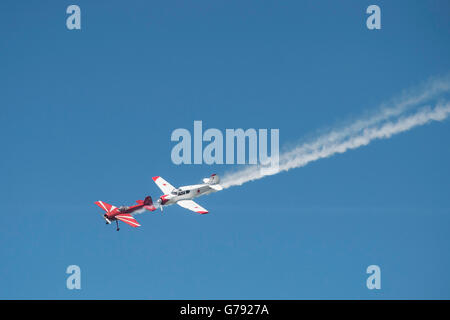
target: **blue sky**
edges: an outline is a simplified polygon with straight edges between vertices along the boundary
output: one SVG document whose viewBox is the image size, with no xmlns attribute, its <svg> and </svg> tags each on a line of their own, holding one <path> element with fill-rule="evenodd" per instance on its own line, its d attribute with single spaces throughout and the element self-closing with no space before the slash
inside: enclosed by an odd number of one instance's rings
<svg viewBox="0 0 450 320">
<path fill-rule="evenodd" d="M 0 139 L 3 152 L 0 161 L 2 220 L 0 236 L 0 298 L 65 299 L 279 299 L 340 298 L 345 299 L 450 298 L 450 176 L 449 121 L 427 125 L 368 146 L 202 198 L 197 201 L 211 213 L 200 217 L 174 205 L 163 211 L 136 216 L 142 227 L 134 229 L 124 225 L 119 233 L 105 224 L 94 201 L 101 200 L 116 205 L 129 204 L 150 194 L 155 199 L 162 194 L 150 178 L 159 174 L 176 186 L 194 183 L 214 172 L 220 175 L 235 168 L 227 165 L 174 165 L 171 161 L 171 132 L 177 128 L 193 129 L 193 120 L 202 120 L 204 128 L 279 128 L 281 147 L 345 119 L 357 116 L 430 77 L 447 74 L 450 69 L 450 4 L 446 1 L 421 2 L 377 1 L 81 1 L 0 1 Z M 74 2 L 82 8 L 82 30 L 66 30 L 66 7 Z M 381 6 L 382 30 L 367 30 L 365 9 L 372 3 Z M 82 290 L 67 290 L 65 269 L 72 264 L 81 266 Z M 381 266 L 382 290 L 366 289 L 366 267 L 373 264 Z"/>
</svg>

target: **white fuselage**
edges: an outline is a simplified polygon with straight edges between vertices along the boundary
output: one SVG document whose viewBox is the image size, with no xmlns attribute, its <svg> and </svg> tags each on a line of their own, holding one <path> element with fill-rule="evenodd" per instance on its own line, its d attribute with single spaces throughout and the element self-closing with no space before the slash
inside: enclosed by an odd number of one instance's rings
<svg viewBox="0 0 450 320">
<path fill-rule="evenodd" d="M 168 205 L 173 204 L 181 200 L 190 200 L 203 195 L 209 194 L 216 191 L 216 190 L 212 188 L 209 184 L 200 184 L 196 185 L 183 186 L 175 189 L 169 194 L 162 195 L 160 198 L 160 205 Z"/>
</svg>

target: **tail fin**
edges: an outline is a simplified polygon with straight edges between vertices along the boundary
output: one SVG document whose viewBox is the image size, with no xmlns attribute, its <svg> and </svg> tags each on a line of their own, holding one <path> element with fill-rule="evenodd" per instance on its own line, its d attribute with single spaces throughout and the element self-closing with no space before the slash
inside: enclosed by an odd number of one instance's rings
<svg viewBox="0 0 450 320">
<path fill-rule="evenodd" d="M 203 181 L 206 184 L 212 185 L 217 184 L 220 182 L 220 179 L 218 175 L 217 174 L 213 174 L 208 178 L 204 178 Z"/>
<path fill-rule="evenodd" d="M 156 208 L 153 204 L 153 202 L 151 196 L 147 196 L 142 203 L 144 206 L 144 208 L 150 211 L 155 211 L 156 209 Z"/>
</svg>

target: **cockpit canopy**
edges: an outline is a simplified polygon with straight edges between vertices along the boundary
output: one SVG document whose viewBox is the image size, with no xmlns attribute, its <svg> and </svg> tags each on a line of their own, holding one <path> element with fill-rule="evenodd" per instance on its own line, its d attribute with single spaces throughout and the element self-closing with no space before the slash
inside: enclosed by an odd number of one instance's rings
<svg viewBox="0 0 450 320">
<path fill-rule="evenodd" d="M 171 193 L 172 195 L 176 195 L 179 196 L 184 195 L 190 193 L 190 190 L 181 190 L 179 187 L 178 189 L 174 189 Z"/>
</svg>

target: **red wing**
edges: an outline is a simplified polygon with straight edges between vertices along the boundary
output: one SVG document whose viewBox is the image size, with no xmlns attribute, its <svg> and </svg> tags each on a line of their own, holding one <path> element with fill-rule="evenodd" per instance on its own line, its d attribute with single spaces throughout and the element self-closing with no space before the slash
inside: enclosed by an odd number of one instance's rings
<svg viewBox="0 0 450 320">
<path fill-rule="evenodd" d="M 113 211 L 113 210 L 117 208 L 116 207 L 112 205 L 106 203 L 102 201 L 98 201 L 94 203 L 97 205 L 106 212 L 109 213 Z"/>
<path fill-rule="evenodd" d="M 113 217 L 128 224 L 133 227 L 137 227 L 141 226 L 137 221 L 137 220 L 133 218 L 130 214 L 119 214 Z"/>
</svg>

